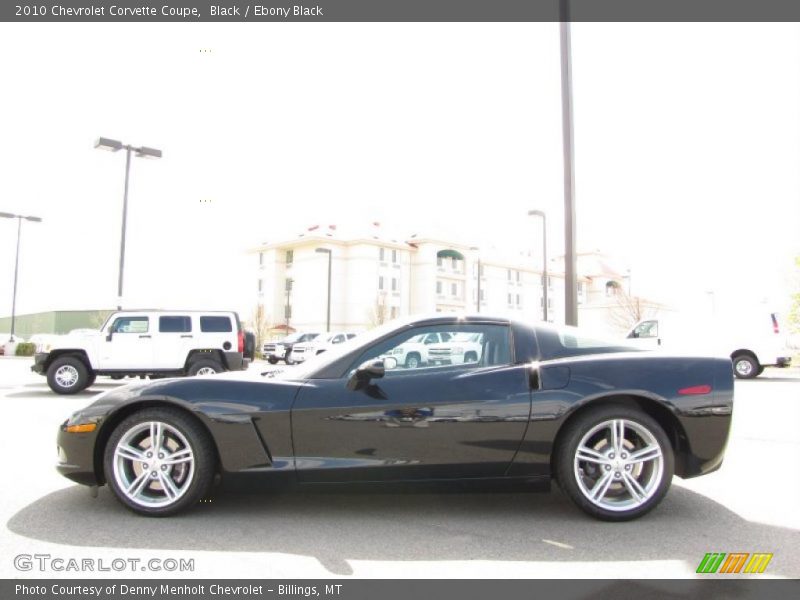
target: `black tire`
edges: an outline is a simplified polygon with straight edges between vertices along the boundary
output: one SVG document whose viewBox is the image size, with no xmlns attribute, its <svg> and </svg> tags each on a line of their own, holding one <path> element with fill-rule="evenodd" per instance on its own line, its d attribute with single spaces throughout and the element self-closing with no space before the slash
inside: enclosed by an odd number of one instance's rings
<svg viewBox="0 0 800 600">
<path fill-rule="evenodd" d="M 421 363 L 421 358 L 419 354 L 415 352 L 407 354 L 405 361 L 404 366 L 409 369 L 414 369 L 419 367 Z"/>
<path fill-rule="evenodd" d="M 278 359 L 276 357 L 272 356 L 271 356 L 267 359 L 269 363 L 270 364 L 274 365 L 278 363 Z"/>
<path fill-rule="evenodd" d="M 58 394 L 69 395 L 77 393 L 86 388 L 89 384 L 89 370 L 84 362 L 78 356 L 64 356 L 56 359 L 49 366 L 47 372 L 47 382 L 51 390 Z M 68 380 L 72 382 L 67 384 Z"/>
<path fill-rule="evenodd" d="M 763 365 L 760 365 L 757 372 L 757 376 L 761 375 L 764 372 L 765 368 Z"/>
<path fill-rule="evenodd" d="M 174 515 L 195 505 L 208 494 L 215 476 L 216 464 L 216 455 L 212 440 L 202 426 L 191 416 L 177 409 L 161 407 L 142 409 L 129 416 L 114 429 L 105 447 L 103 461 L 105 478 L 111 490 L 122 505 L 140 515 L 159 517 Z M 153 483 L 148 483 L 145 487 L 145 497 L 139 502 L 132 499 L 124 492 L 115 472 L 115 449 L 126 434 L 147 422 L 158 422 L 174 429 L 184 436 L 193 455 L 194 461 L 193 469 L 184 471 L 186 477 L 180 484 L 181 495 L 171 503 L 159 506 L 147 505 L 144 501 L 153 498 L 165 498 L 167 494 L 159 493 L 159 488 L 153 489 Z M 129 475 L 134 478 L 137 472 L 133 471 Z M 172 469 L 165 471 L 172 476 Z M 140 468 L 140 473 L 145 472 Z"/>
<path fill-rule="evenodd" d="M 197 376 L 201 371 L 205 371 L 201 374 L 206 375 L 211 373 L 205 372 L 212 368 L 215 373 L 221 373 L 226 369 L 216 360 L 209 358 L 203 358 L 192 362 L 187 371 L 187 376 Z"/>
<path fill-rule="evenodd" d="M 742 379 L 751 379 L 757 377 L 763 370 L 755 357 L 749 354 L 741 354 L 733 356 L 732 360 L 733 370 L 735 377 Z"/>
<path fill-rule="evenodd" d="M 86 386 L 87 388 L 92 386 L 95 383 L 97 375 L 93 372 L 91 372 L 88 378 L 88 380 Z"/>
<path fill-rule="evenodd" d="M 640 410 L 623 405 L 607 405 L 586 411 L 576 416 L 559 435 L 559 441 L 555 453 L 555 475 L 560 487 L 573 502 L 586 513 L 601 520 L 610 521 L 624 521 L 638 518 L 653 509 L 664 497 L 669 489 L 674 472 L 674 459 L 672 446 L 665 432 L 655 420 Z M 596 428 L 608 422 L 623 420 L 629 425 L 624 435 L 625 447 L 614 466 L 597 464 L 581 460 L 579 469 L 576 464 L 576 453 L 582 440 Z M 633 429 L 633 424 L 650 434 L 651 440 L 647 445 L 651 446 L 654 440 L 661 449 L 661 458 L 642 462 L 637 465 L 627 465 L 621 459 L 636 451 L 636 444 L 642 438 L 637 430 Z M 609 458 L 616 458 L 611 445 L 603 446 L 603 438 L 608 429 L 602 428 L 588 438 L 592 448 Z M 636 503 L 625 481 L 631 479 L 626 473 L 631 474 L 638 484 L 649 477 L 643 488 L 647 492 L 643 501 Z M 587 494 L 602 480 L 604 471 L 608 471 L 609 484 L 598 500 L 603 506 L 590 500 Z M 591 441 L 600 439 L 599 446 Z M 638 475 L 634 469 L 641 469 Z M 635 503 L 629 507 L 625 503 Z"/>
<path fill-rule="evenodd" d="M 470 351 L 465 354 L 464 361 L 466 363 L 471 363 L 476 362 L 478 361 L 477 354 L 474 352 Z"/>
</svg>

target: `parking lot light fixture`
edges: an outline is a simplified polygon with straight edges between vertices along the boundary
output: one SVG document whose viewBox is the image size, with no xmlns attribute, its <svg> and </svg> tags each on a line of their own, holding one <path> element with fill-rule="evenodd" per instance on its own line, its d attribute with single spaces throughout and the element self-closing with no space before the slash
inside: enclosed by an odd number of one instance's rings
<svg viewBox="0 0 800 600">
<path fill-rule="evenodd" d="M 128 197 L 130 166 L 131 153 L 134 152 L 137 157 L 153 159 L 158 159 L 162 157 L 162 150 L 151 148 L 145 146 L 135 147 L 109 138 L 99 137 L 95 143 L 95 148 L 112 152 L 116 152 L 122 149 L 126 149 L 126 163 L 124 185 L 123 210 L 122 219 L 120 249 L 118 284 L 118 309 L 122 308 L 123 284 L 125 251 Z"/>
<path fill-rule="evenodd" d="M 41 217 L 18 215 L 11 213 L 0 212 L 0 217 L 7 218 L 16 218 L 18 221 L 18 225 L 16 249 L 13 287 L 12 308 L 11 320 L 10 337 L 9 342 L 14 343 L 16 304 L 16 300 L 18 277 L 19 256 L 21 231 L 21 224 L 23 219 L 32 222 L 42 222 Z"/>
<path fill-rule="evenodd" d="M 328 255 L 327 291 L 327 301 L 326 324 L 326 332 L 330 332 L 331 318 L 331 287 L 332 265 L 332 253 L 331 249 L 325 248 L 316 248 L 314 252 L 320 253 L 324 253 Z"/>
</svg>

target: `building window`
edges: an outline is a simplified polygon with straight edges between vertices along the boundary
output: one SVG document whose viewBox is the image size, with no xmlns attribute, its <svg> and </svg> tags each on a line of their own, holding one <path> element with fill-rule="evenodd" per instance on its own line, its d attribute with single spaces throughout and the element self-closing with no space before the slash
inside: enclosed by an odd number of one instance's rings
<svg viewBox="0 0 800 600">
<path fill-rule="evenodd" d="M 451 268 L 454 272 L 458 272 L 458 263 L 456 258 L 455 257 L 451 257 Z"/>
<path fill-rule="evenodd" d="M 480 298 L 481 302 L 484 302 L 486 297 L 485 291 L 486 290 L 482 289 L 480 291 Z"/>
<path fill-rule="evenodd" d="M 261 294 L 263 293 L 263 281 L 264 280 L 260 279 L 258 281 L 258 293 Z"/>
<path fill-rule="evenodd" d="M 398 250 L 394 249 L 392 251 L 392 263 L 397 263 L 398 261 L 397 251 Z"/>
<path fill-rule="evenodd" d="M 516 303 L 517 307 L 521 307 L 521 298 L 520 294 L 517 294 L 516 297 Z"/>
<path fill-rule="evenodd" d="M 511 269 L 507 269 L 507 279 L 509 282 L 512 281 L 512 271 Z"/>
<path fill-rule="evenodd" d="M 390 319 L 394 319 L 398 317 L 399 311 L 398 307 L 394 306 L 393 305 L 390 309 Z"/>
<path fill-rule="evenodd" d="M 293 283 L 293 279 L 289 278 L 288 277 L 285 281 L 285 290 L 286 292 L 290 292 L 292 291 Z"/>
<path fill-rule="evenodd" d="M 378 286 L 379 290 L 383 290 L 384 288 L 384 278 L 383 276 L 379 276 Z"/>
<path fill-rule="evenodd" d="M 380 249 L 379 247 L 379 258 L 380 262 L 385 262 L 385 250 L 382 246 Z"/>
<path fill-rule="evenodd" d="M 392 291 L 394 292 L 398 290 L 398 281 L 396 278 L 392 278 Z"/>
<path fill-rule="evenodd" d="M 293 250 L 287 250 L 285 256 L 286 267 L 293 265 L 293 257 L 294 255 Z"/>
<path fill-rule="evenodd" d="M 441 269 L 443 266 L 443 258 L 440 256 L 438 256 L 437 259 L 437 267 L 439 267 Z"/>
<path fill-rule="evenodd" d="M 516 271 L 515 274 L 515 278 L 518 283 L 521 281 L 521 275 L 520 271 Z"/>
<path fill-rule="evenodd" d="M 259 252 L 259 266 L 263 266 L 264 257 L 264 253 L 263 252 Z"/>
<path fill-rule="evenodd" d="M 611 280 L 606 283 L 605 289 L 606 295 L 608 297 L 615 296 L 618 292 L 620 287 L 618 282 Z"/>
<path fill-rule="evenodd" d="M 436 284 L 436 291 L 437 295 L 442 295 L 442 287 L 443 289 L 442 283 L 441 281 L 437 281 Z"/>
<path fill-rule="evenodd" d="M 512 299 L 513 301 L 512 295 L 513 294 L 509 293 L 507 295 L 507 301 L 509 306 L 513 306 Z"/>
</svg>

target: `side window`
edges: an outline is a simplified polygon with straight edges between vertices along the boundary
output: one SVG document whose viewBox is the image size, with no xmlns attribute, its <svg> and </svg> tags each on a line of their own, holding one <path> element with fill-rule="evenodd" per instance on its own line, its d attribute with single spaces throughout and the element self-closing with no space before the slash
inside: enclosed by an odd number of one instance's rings
<svg viewBox="0 0 800 600">
<path fill-rule="evenodd" d="M 346 335 L 346 336 L 348 340 L 353 338 L 356 337 L 356 334 L 350 333 Z"/>
<path fill-rule="evenodd" d="M 509 327 L 504 325 L 472 324 L 459 323 L 452 325 L 434 325 L 427 327 L 420 327 L 400 333 L 387 340 L 378 343 L 367 350 L 356 360 L 353 368 L 368 360 L 379 358 L 383 358 L 387 367 L 387 373 L 392 375 L 434 369 L 457 368 L 471 368 L 511 364 L 511 356 Z M 418 342 L 419 338 L 425 341 L 421 346 Z"/>
<path fill-rule="evenodd" d="M 120 317 L 115 320 L 112 326 L 112 333 L 147 333 L 149 330 L 149 321 L 148 317 Z"/>
<path fill-rule="evenodd" d="M 341 343 L 345 341 L 345 336 L 340 334 L 340 335 L 335 336 L 333 340 L 332 341 L 333 344 L 337 344 Z"/>
<path fill-rule="evenodd" d="M 631 338 L 641 338 L 645 339 L 650 338 L 658 338 L 658 320 L 652 320 L 643 322 L 636 326 L 629 336 Z"/>
<path fill-rule="evenodd" d="M 233 330 L 230 318 L 226 316 L 200 316 L 200 326 L 201 332 L 211 333 L 232 332 Z"/>
<path fill-rule="evenodd" d="M 164 333 L 186 333 L 191 332 L 191 318 L 188 316 L 159 316 L 159 332 Z"/>
</svg>

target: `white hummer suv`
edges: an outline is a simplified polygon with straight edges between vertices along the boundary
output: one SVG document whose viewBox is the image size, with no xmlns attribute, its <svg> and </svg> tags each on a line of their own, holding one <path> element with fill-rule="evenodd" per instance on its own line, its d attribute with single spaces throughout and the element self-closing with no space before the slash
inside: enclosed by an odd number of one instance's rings
<svg viewBox="0 0 800 600">
<path fill-rule="evenodd" d="M 74 394 L 93 384 L 97 375 L 107 375 L 117 379 L 126 376 L 162 376 L 205 375 L 231 370 L 246 370 L 250 361 L 245 356 L 245 333 L 236 312 L 140 310 L 113 312 L 99 331 L 71 333 L 37 349 L 31 370 L 47 377 L 48 386 L 58 394 Z"/>
</svg>

